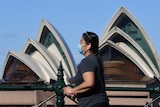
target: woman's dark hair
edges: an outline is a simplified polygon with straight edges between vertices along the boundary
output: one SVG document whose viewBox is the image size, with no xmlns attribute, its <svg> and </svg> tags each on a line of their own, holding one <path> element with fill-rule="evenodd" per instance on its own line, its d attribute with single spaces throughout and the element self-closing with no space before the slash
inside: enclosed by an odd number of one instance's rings
<svg viewBox="0 0 160 107">
<path fill-rule="evenodd" d="M 91 43 L 91 49 L 89 50 L 93 51 L 94 55 L 95 53 L 97 57 L 102 70 L 103 71 L 104 71 L 103 60 L 102 62 L 101 56 L 98 52 L 99 48 L 98 50 L 99 46 L 99 39 L 97 35 L 98 34 L 92 33 L 94 32 L 90 32 L 86 31 L 88 32 L 83 33 L 82 37 L 83 37 L 87 44 L 90 43 Z"/>
<path fill-rule="evenodd" d="M 98 51 L 99 43 L 99 39 L 97 35 L 98 34 L 92 33 L 94 32 L 90 32 L 86 31 L 88 32 L 83 33 L 82 37 L 83 37 L 87 44 L 90 43 L 91 43 L 91 49 L 89 50 L 94 51 L 92 52 L 96 54 Z"/>
</svg>

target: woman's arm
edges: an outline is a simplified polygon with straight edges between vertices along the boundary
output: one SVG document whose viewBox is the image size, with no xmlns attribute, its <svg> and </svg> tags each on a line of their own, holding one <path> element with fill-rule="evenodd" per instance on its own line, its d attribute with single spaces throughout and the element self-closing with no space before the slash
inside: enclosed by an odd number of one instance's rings
<svg viewBox="0 0 160 107">
<path fill-rule="evenodd" d="M 94 86 L 95 80 L 95 76 L 94 72 L 90 71 L 84 73 L 83 73 L 82 77 L 83 75 L 83 80 L 84 80 L 81 84 L 73 88 L 69 87 L 67 87 L 63 88 L 64 92 L 64 94 L 71 95 L 72 94 L 76 95 L 77 93 L 81 93 L 85 92 L 89 90 Z"/>
</svg>

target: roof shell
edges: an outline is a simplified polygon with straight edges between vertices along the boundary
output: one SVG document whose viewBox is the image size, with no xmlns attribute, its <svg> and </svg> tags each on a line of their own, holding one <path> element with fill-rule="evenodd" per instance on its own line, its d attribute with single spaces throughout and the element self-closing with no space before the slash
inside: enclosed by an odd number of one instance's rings
<svg viewBox="0 0 160 107">
<path fill-rule="evenodd" d="M 100 39 L 100 45 L 104 44 L 106 39 L 108 35 L 108 33 L 112 28 L 116 26 L 119 27 L 120 22 L 126 17 L 129 19 L 127 20 L 131 20 L 131 21 L 134 25 L 139 31 L 139 33 L 142 34 L 138 36 L 141 36 L 139 40 L 136 40 L 136 38 L 128 34 L 136 43 L 136 44 L 140 46 L 135 46 L 139 48 L 136 49 L 140 49 L 139 47 L 141 47 L 144 53 L 143 54 L 144 56 L 148 56 L 150 59 L 147 61 L 151 60 L 155 67 L 156 67 L 157 71 L 154 71 L 156 75 L 157 74 L 159 75 L 157 76 L 159 79 L 160 65 L 160 61 L 158 56 L 156 50 L 153 45 L 147 34 L 135 18 L 123 7 L 121 7 L 112 18 L 109 23 L 106 27 L 103 33 L 101 38 Z M 122 30 L 124 30 L 123 28 Z M 152 64 L 151 66 L 153 66 Z M 145 54 L 147 55 L 144 55 Z"/>
<path fill-rule="evenodd" d="M 12 60 L 8 60 L 11 58 L 12 58 L 12 57 L 17 59 L 23 63 L 27 66 L 38 75 L 40 79 L 46 81 L 47 82 L 51 81 L 48 79 L 48 76 L 50 76 L 47 72 L 50 72 L 46 69 L 45 68 L 46 72 L 39 72 L 39 71 L 43 70 L 41 68 L 41 64 L 36 64 L 38 63 L 40 62 L 38 62 L 34 59 L 28 55 L 21 52 L 8 52 L 7 56 L 4 63 L 2 71 L 4 71 L 2 73 L 4 77 L 5 70 L 7 66 L 8 67 L 10 63 L 11 62 L 8 62 Z"/>
<path fill-rule="evenodd" d="M 9 52 L 5 60 L 5 62 L 3 68 L 3 75 L 5 74 L 5 70 L 8 65 L 10 60 L 8 59 L 13 58 L 18 59 L 19 61 L 23 63 L 31 69 L 36 74 L 37 74 L 40 79 L 45 81 L 46 82 L 50 82 L 50 79 L 56 80 L 57 78 L 58 66 L 59 68 L 60 61 L 62 61 L 62 65 L 64 69 L 64 79 L 66 83 L 68 83 L 67 79 L 75 75 L 75 63 L 72 55 L 67 45 L 61 36 L 55 28 L 50 23 L 43 19 L 41 23 L 37 38 L 37 40 L 35 41 L 28 39 L 22 51 L 23 52 Z M 41 42 L 49 35 L 45 35 L 45 33 L 43 33 L 47 31 L 50 31 L 50 33 L 53 37 L 54 38 L 54 42 L 47 47 Z"/>
<path fill-rule="evenodd" d="M 115 27 L 112 28 L 107 34 L 106 39 L 105 37 L 104 42 L 106 42 L 108 40 L 115 42 L 114 41 L 113 39 L 120 36 L 128 41 L 130 43 L 125 43 L 125 45 L 127 45 L 133 49 L 134 48 L 136 49 L 134 50 L 138 56 L 139 56 L 143 59 L 141 60 L 144 60 L 144 64 L 145 62 L 151 70 L 151 72 L 154 72 L 155 77 L 159 78 L 160 76 L 160 74 L 155 66 L 149 57 L 139 45 L 132 39 L 129 35 L 119 28 L 115 26 Z M 122 42 L 123 41 L 119 40 L 116 42 L 114 43 Z M 100 46 L 103 46 L 103 44 L 100 44 Z M 123 43 L 119 43 L 121 44 Z M 133 46 L 130 46 L 131 45 Z"/>
<path fill-rule="evenodd" d="M 136 65 L 137 65 L 137 67 L 141 69 L 141 70 L 147 77 L 154 78 L 154 73 L 152 71 L 145 63 L 141 58 L 137 57 L 136 53 L 133 51 L 128 47 L 126 46 L 128 45 L 124 45 L 121 43 L 115 43 L 110 40 L 107 40 L 105 44 L 102 45 L 100 49 L 101 49 L 107 45 L 111 46 L 112 47 L 124 55 L 128 58 Z"/>
<path fill-rule="evenodd" d="M 57 44 L 55 45 L 58 50 L 59 50 L 60 54 L 63 59 L 60 60 L 65 60 L 64 63 L 62 62 L 63 65 L 65 63 L 66 64 L 69 71 L 65 71 L 68 72 L 69 72 L 71 76 L 74 76 L 75 74 L 75 66 L 76 68 L 75 62 L 69 48 L 68 47 L 68 46 L 64 40 L 61 35 L 56 29 L 56 28 L 47 21 L 44 19 L 43 19 L 41 23 L 37 37 L 37 41 L 43 44 L 42 41 L 43 38 L 45 37 L 42 37 L 46 35 L 43 35 L 43 31 L 44 33 L 46 29 L 43 28 L 47 27 L 47 31 L 48 29 L 53 35 L 55 39 L 55 42 L 59 44 L 57 46 Z M 61 49 L 63 52 L 60 52 Z"/>
</svg>

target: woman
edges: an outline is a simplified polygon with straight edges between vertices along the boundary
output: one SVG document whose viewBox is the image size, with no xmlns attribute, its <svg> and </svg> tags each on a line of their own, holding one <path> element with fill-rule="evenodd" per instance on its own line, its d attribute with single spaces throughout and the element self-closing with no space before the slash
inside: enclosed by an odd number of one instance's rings
<svg viewBox="0 0 160 107">
<path fill-rule="evenodd" d="M 97 56 L 98 50 L 99 41 L 98 37 L 95 33 L 91 32 L 87 32 L 83 34 L 81 39 L 80 42 L 80 53 L 84 55 L 85 57 L 80 63 L 77 68 L 78 71 L 77 72 L 75 77 L 74 77 L 69 80 L 71 83 L 77 85 L 73 88 L 68 86 L 64 88 L 63 89 L 65 95 L 74 96 L 76 96 L 79 102 L 78 106 L 81 107 L 108 107 L 109 103 L 108 104 L 108 99 L 105 92 L 105 84 L 104 80 L 102 64 L 100 62 Z"/>
</svg>

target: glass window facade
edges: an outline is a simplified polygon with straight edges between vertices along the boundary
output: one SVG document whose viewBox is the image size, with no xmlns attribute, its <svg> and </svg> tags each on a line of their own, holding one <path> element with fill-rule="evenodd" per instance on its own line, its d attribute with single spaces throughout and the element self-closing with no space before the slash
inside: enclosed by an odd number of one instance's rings
<svg viewBox="0 0 160 107">
<path fill-rule="evenodd" d="M 37 82 L 39 78 L 32 70 L 23 63 L 17 59 L 13 57 L 11 57 L 8 62 L 5 70 L 5 74 L 3 75 L 3 79 L 7 82 L 19 83 L 20 82 L 22 83 L 25 82 L 23 83 L 27 82 L 25 83 Z"/>
<path fill-rule="evenodd" d="M 101 53 L 102 60 L 104 67 L 104 72 L 105 80 L 110 81 L 142 81 L 142 80 L 145 76 L 141 70 L 131 61 L 125 56 L 113 48 L 107 45 L 108 46 L 106 46 L 102 49 L 100 51 L 100 55 Z"/>
</svg>

